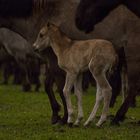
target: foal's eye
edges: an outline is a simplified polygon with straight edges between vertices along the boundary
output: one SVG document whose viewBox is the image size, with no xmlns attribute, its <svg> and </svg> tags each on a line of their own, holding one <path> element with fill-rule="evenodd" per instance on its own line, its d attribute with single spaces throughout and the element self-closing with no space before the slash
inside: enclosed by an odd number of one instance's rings
<svg viewBox="0 0 140 140">
<path fill-rule="evenodd" d="M 44 37 L 43 36 L 42 32 L 41 34 L 40 32 L 40 38 Z"/>
</svg>

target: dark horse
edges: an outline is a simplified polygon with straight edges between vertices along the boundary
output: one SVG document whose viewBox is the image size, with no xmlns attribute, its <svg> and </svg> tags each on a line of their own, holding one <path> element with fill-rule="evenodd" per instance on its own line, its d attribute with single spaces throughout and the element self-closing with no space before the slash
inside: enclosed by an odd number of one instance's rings
<svg viewBox="0 0 140 140">
<path fill-rule="evenodd" d="M 134 0 L 136 1 L 130 0 L 81 0 L 79 5 L 78 6 L 76 13 L 76 19 L 75 17 L 76 26 L 81 30 L 86 32 L 87 33 L 92 31 L 93 29 L 94 31 L 94 26 L 101 21 L 115 8 L 121 4 L 125 5 L 125 6 L 139 17 L 140 17 L 140 0 Z M 130 88 L 129 93 L 127 97 L 121 107 L 118 111 L 113 121 L 114 123 L 118 123 L 120 121 L 124 119 L 125 114 L 127 111 L 130 105 L 130 104 L 135 98 L 137 94 L 136 92 L 134 93 L 133 93 L 131 85 L 130 84 Z M 130 81 L 133 82 L 135 81 Z"/>
<path fill-rule="evenodd" d="M 11 0 L 13 1 L 9 0 L 0 0 L 0 16 L 3 17 L 14 17 L 23 18 L 31 16 L 33 13 L 33 12 L 37 10 L 38 12 L 40 9 L 40 12 L 42 8 L 46 6 L 47 1 L 50 1 L 48 0 Z"/>
<path fill-rule="evenodd" d="M 113 9 L 122 4 L 126 5 L 128 9 L 129 9 L 133 12 L 138 16 L 140 17 L 140 1 L 138 0 L 132 1 L 134 0 L 81 0 L 76 12 L 76 26 L 81 30 L 86 31 L 84 32 L 89 32 L 93 30 L 95 25 L 104 19 Z"/>
</svg>

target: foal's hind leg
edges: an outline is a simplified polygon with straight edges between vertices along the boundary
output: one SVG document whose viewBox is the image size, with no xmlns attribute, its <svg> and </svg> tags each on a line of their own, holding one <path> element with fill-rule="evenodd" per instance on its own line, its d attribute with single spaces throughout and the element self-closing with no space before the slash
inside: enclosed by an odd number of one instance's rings
<svg viewBox="0 0 140 140">
<path fill-rule="evenodd" d="M 77 98 L 78 104 L 78 116 L 74 124 L 74 125 L 78 126 L 80 122 L 83 118 L 83 114 L 82 101 L 82 75 L 79 75 L 74 85 L 75 94 Z"/>
<path fill-rule="evenodd" d="M 102 114 L 100 119 L 98 123 L 97 122 L 97 126 L 99 126 L 104 122 L 106 121 L 107 115 L 109 109 L 109 105 L 111 97 L 112 91 L 111 92 L 111 87 L 108 82 L 106 78 L 107 65 L 106 67 L 104 60 L 101 60 L 100 57 L 96 57 L 96 59 L 92 60 L 91 61 L 89 65 L 89 68 L 96 81 L 97 85 L 97 96 L 95 105 L 92 112 L 89 117 L 86 123 L 85 122 L 85 126 L 89 124 L 95 116 L 100 103 L 101 99 L 104 98 L 104 104 Z"/>
<path fill-rule="evenodd" d="M 106 75 L 105 77 L 106 74 L 105 73 L 101 76 L 103 77 L 98 77 L 98 82 L 100 85 L 102 89 L 102 93 L 104 100 L 104 104 L 101 117 L 100 118 L 100 119 L 96 125 L 99 126 L 100 126 L 106 121 L 108 112 L 109 110 L 109 106 L 111 98 L 112 93 L 112 89 L 107 80 Z"/>
<path fill-rule="evenodd" d="M 97 111 L 99 107 L 100 103 L 103 98 L 102 94 L 101 89 L 98 84 L 97 82 L 97 87 L 96 98 L 96 102 L 92 111 L 88 119 L 85 123 L 84 126 L 88 126 L 92 121 L 95 117 Z"/>
</svg>

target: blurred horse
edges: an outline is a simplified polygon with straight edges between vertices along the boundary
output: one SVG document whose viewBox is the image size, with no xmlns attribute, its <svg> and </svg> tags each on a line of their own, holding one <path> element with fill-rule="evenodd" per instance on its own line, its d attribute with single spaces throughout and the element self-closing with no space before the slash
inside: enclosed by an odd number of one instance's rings
<svg viewBox="0 0 140 140">
<path fill-rule="evenodd" d="M 127 6 L 127 8 L 131 10 L 133 12 L 138 16 L 140 16 L 140 1 L 138 0 L 132 1 L 134 0 L 81 0 L 77 8 L 75 22 L 76 20 L 76 26 L 81 30 L 86 31 L 84 32 L 89 32 L 93 30 L 95 25 L 100 22 L 114 9 L 118 6 L 122 4 Z"/>
</svg>

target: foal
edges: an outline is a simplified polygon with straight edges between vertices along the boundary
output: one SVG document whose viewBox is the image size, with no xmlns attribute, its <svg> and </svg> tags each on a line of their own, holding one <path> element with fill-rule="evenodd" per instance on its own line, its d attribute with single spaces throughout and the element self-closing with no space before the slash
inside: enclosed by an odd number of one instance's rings
<svg viewBox="0 0 140 140">
<path fill-rule="evenodd" d="M 109 108 L 110 98 L 111 100 L 112 91 L 111 87 L 106 77 L 107 72 L 111 72 L 111 69 L 116 65 L 117 61 L 117 56 L 111 42 L 105 40 L 97 39 L 81 41 L 73 41 L 69 38 L 62 32 L 60 31 L 58 27 L 52 24 L 48 24 L 48 25 L 42 28 L 39 34 L 35 43 L 34 44 L 35 49 L 41 50 L 45 47 L 51 46 L 56 55 L 58 59 L 58 64 L 65 72 L 66 70 L 66 76 L 65 85 L 63 91 L 66 100 L 68 112 L 68 118 L 67 122 L 70 124 L 73 123 L 73 116 L 74 114 L 72 105 L 70 97 L 70 92 L 74 84 L 75 94 L 77 96 L 78 104 L 78 116 L 74 124 L 79 125 L 83 117 L 82 100 L 82 74 L 85 70 L 89 69 L 96 81 L 97 90 L 96 97 L 96 102 L 92 111 L 88 119 L 85 123 L 84 125 L 86 126 L 94 119 L 101 100 L 103 99 L 104 103 L 102 114 L 100 118 L 100 119 L 96 125 L 99 126 L 104 122 L 106 121 Z"/>
</svg>

